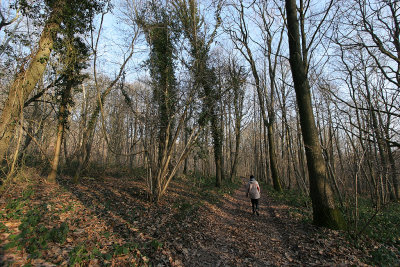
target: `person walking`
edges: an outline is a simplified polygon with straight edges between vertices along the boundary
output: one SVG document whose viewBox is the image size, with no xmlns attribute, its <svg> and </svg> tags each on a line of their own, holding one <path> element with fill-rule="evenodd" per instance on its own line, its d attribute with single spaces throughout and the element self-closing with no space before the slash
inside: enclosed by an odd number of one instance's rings
<svg viewBox="0 0 400 267">
<path fill-rule="evenodd" d="M 253 175 L 250 175 L 250 179 L 247 185 L 246 197 L 250 197 L 251 199 L 253 215 L 255 214 L 259 215 L 258 209 L 260 196 L 260 188 L 258 183 L 255 179 Z"/>
</svg>

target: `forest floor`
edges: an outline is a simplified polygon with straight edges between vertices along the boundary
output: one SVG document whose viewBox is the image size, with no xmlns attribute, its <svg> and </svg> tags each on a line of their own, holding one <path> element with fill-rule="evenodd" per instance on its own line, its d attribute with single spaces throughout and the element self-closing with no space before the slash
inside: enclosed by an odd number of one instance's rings
<svg viewBox="0 0 400 267">
<path fill-rule="evenodd" d="M 78 264 L 85 266 L 279 266 L 346 266 L 351 265 L 364 266 L 365 254 L 352 246 L 340 232 L 315 227 L 304 221 L 291 215 L 290 208 L 275 201 L 264 191 L 260 203 L 260 216 L 252 215 L 250 202 L 245 195 L 246 179 L 242 180 L 239 188 L 229 194 L 219 194 L 212 190 L 201 190 L 199 185 L 190 180 L 180 179 L 172 183 L 165 197 L 156 205 L 148 201 L 145 182 L 140 179 L 108 177 L 97 179 L 85 177 L 79 185 L 72 184 L 70 177 L 61 177 L 56 184 L 48 184 L 42 181 L 24 188 L 14 189 L 12 194 L 5 191 L 0 198 L 0 266 L 74 266 Z"/>
</svg>

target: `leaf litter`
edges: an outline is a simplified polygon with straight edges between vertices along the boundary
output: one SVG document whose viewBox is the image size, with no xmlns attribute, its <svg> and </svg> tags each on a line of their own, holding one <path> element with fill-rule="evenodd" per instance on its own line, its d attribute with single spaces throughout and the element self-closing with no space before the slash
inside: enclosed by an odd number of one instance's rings
<svg viewBox="0 0 400 267">
<path fill-rule="evenodd" d="M 22 266 L 27 263 L 36 266 L 72 266 L 76 265 L 93 266 L 263 266 L 346 266 L 350 265 L 367 266 L 362 260 L 365 256 L 363 252 L 353 247 L 340 232 L 315 227 L 290 215 L 289 207 L 273 201 L 269 196 L 263 195 L 260 204 L 260 216 L 252 216 L 250 201 L 245 196 L 245 180 L 240 188 L 231 195 L 216 196 L 220 201 L 212 201 L 198 190 L 193 190 L 193 185 L 187 181 L 173 181 L 166 195 L 157 205 L 149 201 L 145 180 L 126 177 L 121 178 L 109 177 L 102 179 L 83 179 L 80 184 L 73 184 L 70 177 L 60 177 L 57 184 L 48 184 L 40 180 L 33 187 L 34 194 L 24 201 L 21 214 L 25 214 L 36 207 L 43 209 L 39 225 L 46 229 L 59 229 L 63 223 L 69 227 L 64 242 L 57 242 L 51 238 L 37 257 L 32 257 L 25 247 L 12 246 L 6 249 L 10 242 L 10 235 L 21 235 L 21 217 L 6 216 L 14 212 L 7 208 L 11 200 L 20 198 L 25 189 L 13 190 L 14 194 L 6 194 L 0 197 L 0 221 L 6 228 L 0 228 L 0 262 L 13 266 Z"/>
</svg>

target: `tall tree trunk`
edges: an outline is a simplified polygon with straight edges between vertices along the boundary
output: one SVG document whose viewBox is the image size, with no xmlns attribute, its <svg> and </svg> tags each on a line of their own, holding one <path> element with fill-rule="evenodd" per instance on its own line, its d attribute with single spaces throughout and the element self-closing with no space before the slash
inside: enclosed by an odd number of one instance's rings
<svg viewBox="0 0 400 267">
<path fill-rule="evenodd" d="M 222 185 L 223 175 L 223 158 L 222 160 L 223 154 L 222 150 L 223 142 L 223 136 L 222 129 L 216 114 L 213 114 L 211 120 L 211 130 L 213 139 L 214 151 L 214 156 L 216 172 L 215 174 L 216 176 L 216 186 L 219 187 Z"/>
<path fill-rule="evenodd" d="M 38 82 L 42 77 L 47 65 L 53 46 L 55 36 L 60 26 L 60 22 L 61 12 L 59 8 L 55 8 L 52 12 L 43 29 L 38 45 L 38 49 L 32 54 L 30 63 L 26 69 L 21 68 L 14 81 L 12 84 L 0 118 L 0 161 L 5 159 L 9 144 L 12 137 L 14 135 L 15 127 L 18 123 L 21 112 L 25 102 L 35 87 Z"/>
<path fill-rule="evenodd" d="M 210 121 L 211 125 L 211 133 L 213 138 L 216 179 L 216 187 L 220 186 L 223 179 L 223 156 L 222 152 L 223 140 L 223 129 L 219 114 L 218 102 L 220 97 L 216 89 L 216 77 L 214 69 L 210 66 L 209 57 L 210 46 L 213 42 L 217 32 L 217 29 L 220 25 L 219 21 L 215 26 L 214 31 L 210 34 L 201 31 L 204 25 L 203 16 L 199 15 L 199 11 L 196 0 L 189 0 L 187 1 L 173 1 L 174 8 L 182 23 L 182 28 L 184 33 L 190 44 L 191 48 L 190 53 L 194 59 L 192 67 L 195 83 L 203 88 L 204 100 L 204 108 L 202 118 L 199 123 L 203 126 Z M 216 9 L 216 15 L 219 16 L 220 9 Z"/>
<path fill-rule="evenodd" d="M 270 166 L 271 170 L 271 176 L 273 180 L 273 185 L 275 190 L 281 193 L 282 189 L 282 188 L 278 172 L 277 163 L 277 159 L 275 149 L 275 142 L 273 124 L 271 121 L 267 126 L 268 138 L 269 159 Z"/>
<path fill-rule="evenodd" d="M 231 182 L 237 176 L 237 172 L 238 164 L 239 154 L 241 139 L 241 121 L 242 117 L 240 107 L 236 108 L 235 106 L 235 130 L 234 128 L 235 136 L 235 151 L 233 156 L 233 160 L 231 172 Z"/>
<path fill-rule="evenodd" d="M 399 200 L 400 198 L 400 185 L 398 180 L 397 173 L 396 163 L 394 158 L 393 153 L 389 144 L 387 144 L 388 155 L 390 164 L 391 175 L 393 186 L 392 185 L 394 197 L 395 200 Z"/>
<path fill-rule="evenodd" d="M 78 151 L 78 166 L 75 172 L 75 174 L 73 180 L 74 183 L 78 183 L 80 179 L 83 170 L 85 169 L 90 157 L 91 149 L 94 136 L 94 132 L 96 127 L 97 121 L 97 120 L 100 110 L 99 102 L 98 105 L 93 113 L 92 112 L 91 118 L 86 129 L 85 129 L 82 137 L 82 141 L 80 147 Z"/>
<path fill-rule="evenodd" d="M 299 116 L 296 116 L 296 132 L 297 134 L 296 139 L 296 143 L 298 148 L 297 152 L 299 168 L 301 172 L 301 178 L 305 185 L 309 184 L 309 181 L 307 180 L 308 174 L 306 171 L 306 162 L 304 156 L 304 144 L 302 141 L 301 129 L 300 120 Z"/>
<path fill-rule="evenodd" d="M 312 201 L 313 211 L 313 220 L 314 224 L 331 228 L 342 229 L 346 226 L 342 214 L 336 206 L 334 200 L 333 192 L 327 180 L 327 173 L 326 168 L 318 138 L 318 132 L 315 123 L 311 100 L 310 88 L 307 76 L 307 72 L 301 56 L 302 55 L 299 32 L 299 23 L 297 17 L 297 9 L 295 0 L 286 0 L 287 21 L 290 57 L 289 59 L 292 73 L 300 119 L 303 141 L 305 146 L 310 183 L 310 193 Z"/>
<path fill-rule="evenodd" d="M 51 171 L 47 178 L 48 181 L 52 183 L 54 183 L 56 180 L 57 172 L 59 163 L 61 148 L 64 130 L 64 123 L 59 119 L 57 130 L 57 136 L 56 140 L 54 156 L 51 167 Z"/>
<path fill-rule="evenodd" d="M 65 126 L 68 116 L 68 102 L 70 98 L 71 87 L 69 84 L 62 93 L 61 100 L 58 117 L 57 135 L 55 147 L 54 157 L 52 162 L 51 171 L 47 178 L 48 181 L 54 183 L 56 180 L 57 172 L 59 164 L 60 155 L 64 132 Z"/>
<path fill-rule="evenodd" d="M 275 142 L 273 134 L 274 134 L 273 122 L 274 118 L 272 113 L 268 111 L 268 119 L 267 117 L 267 113 L 266 109 L 268 108 L 272 109 L 272 107 L 265 107 L 265 102 L 263 96 L 263 92 L 260 79 L 254 62 L 251 51 L 248 47 L 247 51 L 248 55 L 248 60 L 251 66 L 253 77 L 254 77 L 256 86 L 258 99 L 260 106 L 260 111 L 263 124 L 267 129 L 267 133 L 266 135 L 268 143 L 268 157 L 271 173 L 272 182 L 273 182 L 274 189 L 280 192 L 282 189 L 280 179 L 278 172 L 276 160 L 277 160 L 275 152 Z"/>
<path fill-rule="evenodd" d="M 235 142 L 234 151 L 233 153 L 230 127 L 231 121 L 231 106 L 228 107 L 229 111 L 228 113 L 229 119 L 229 143 L 231 159 L 231 170 L 230 179 L 232 182 L 237 175 L 238 162 L 239 158 L 239 154 L 241 139 L 241 126 L 243 115 L 243 109 L 244 95 L 243 84 L 247 77 L 242 73 L 242 67 L 238 66 L 237 65 L 235 60 L 231 60 L 229 67 L 228 67 L 230 84 L 232 88 L 233 92 L 233 104 L 234 108 L 233 112 L 234 118 L 233 117 L 234 128 Z"/>
<path fill-rule="evenodd" d="M 188 161 L 189 157 L 186 157 L 184 161 L 183 173 L 184 175 L 188 175 Z M 188 133 L 187 129 L 188 125 L 187 126 L 188 121 L 186 119 L 185 125 L 186 123 L 184 131 L 184 143 L 186 144 L 188 141 Z"/>
</svg>

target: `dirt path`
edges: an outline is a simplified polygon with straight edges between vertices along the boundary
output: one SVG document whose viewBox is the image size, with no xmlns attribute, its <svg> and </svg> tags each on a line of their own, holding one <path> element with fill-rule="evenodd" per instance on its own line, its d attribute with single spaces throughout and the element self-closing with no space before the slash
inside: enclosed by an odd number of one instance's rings
<svg viewBox="0 0 400 267">
<path fill-rule="evenodd" d="M 216 205 L 211 196 L 200 195 L 189 180 L 173 182 L 164 198 L 159 205 L 155 205 L 146 200 L 146 183 L 140 179 L 108 177 L 101 179 L 83 179 L 81 185 L 72 184 L 69 176 L 59 180 L 60 185 L 50 185 L 39 183 L 33 196 L 25 200 L 26 208 L 41 207 L 41 225 L 51 229 L 65 222 L 70 226 L 65 242 L 57 243 L 49 241 L 48 248 L 41 249 L 41 257 L 32 260 L 25 250 L 20 251 L 15 248 L 3 251 L 1 246 L 9 242 L 8 236 L 19 233 L 20 220 L 2 216 L 0 221 L 8 230 L 0 230 L 0 267 L 2 262 L 13 262 L 14 266 L 22 266 L 27 263 L 36 266 L 72 265 L 73 256 L 86 266 L 128 266 L 132 264 L 159 266 L 336 266 L 363 265 L 360 260 L 364 255 L 350 246 L 346 240 L 337 232 L 315 227 L 291 217 L 289 206 L 274 203 L 263 190 L 260 205 L 260 216 L 252 215 L 250 201 L 245 195 L 246 178 L 242 180 L 242 185 L 233 195 L 225 195 Z M 6 207 L 6 203 L 10 196 L 0 201 L 0 212 L 10 212 Z"/>
<path fill-rule="evenodd" d="M 281 205 L 274 205 L 264 192 L 260 201 L 260 216 L 252 215 L 250 201 L 245 195 L 245 186 L 247 181 L 243 178 L 243 184 L 240 189 L 236 191 L 234 195 L 224 198 L 220 208 L 211 205 L 207 205 L 209 213 L 201 217 L 201 223 L 203 227 L 203 232 L 198 238 L 188 245 L 184 253 L 183 265 L 188 266 L 279 266 L 285 265 L 302 266 L 353 265 L 363 265 L 358 258 L 362 256 L 359 251 L 351 250 L 346 246 L 347 242 L 336 232 L 317 228 L 296 221 L 288 216 L 288 207 Z"/>
</svg>

